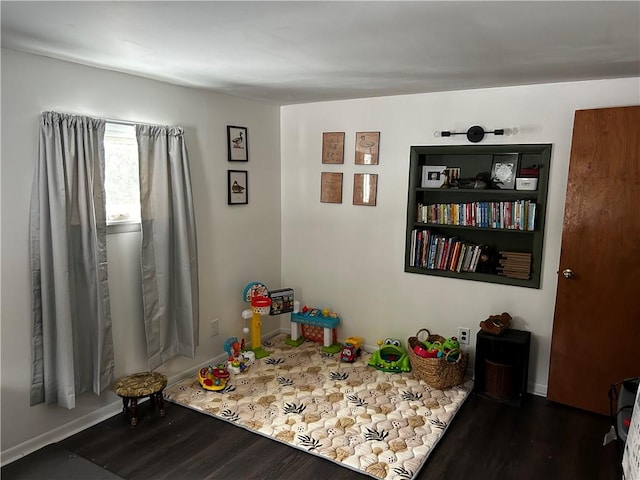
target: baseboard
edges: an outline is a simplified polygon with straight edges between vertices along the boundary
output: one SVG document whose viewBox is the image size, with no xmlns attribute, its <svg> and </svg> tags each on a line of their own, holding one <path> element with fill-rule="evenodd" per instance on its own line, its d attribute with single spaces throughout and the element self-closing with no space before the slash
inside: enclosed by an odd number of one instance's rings
<svg viewBox="0 0 640 480">
<path fill-rule="evenodd" d="M 70 422 L 1 452 L 0 453 L 0 462 L 1 466 L 8 464 L 40 449 L 52 443 L 58 442 L 66 438 L 101 422 L 113 416 L 122 411 L 122 401 L 118 400 L 111 403 L 97 410 Z"/>
<path fill-rule="evenodd" d="M 528 387 L 529 387 L 529 392 L 533 394 L 538 396 L 545 397 L 546 399 L 547 393 L 547 385 L 541 384 L 534 384 L 530 383 Z"/>
</svg>

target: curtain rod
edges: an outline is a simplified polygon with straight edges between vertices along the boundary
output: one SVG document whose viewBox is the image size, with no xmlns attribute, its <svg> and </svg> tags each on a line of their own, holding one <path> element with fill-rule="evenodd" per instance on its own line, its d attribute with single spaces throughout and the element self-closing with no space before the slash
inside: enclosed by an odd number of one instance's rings
<svg viewBox="0 0 640 480">
<path fill-rule="evenodd" d="M 135 122 L 115 119 L 103 118 L 106 123 L 109 123 L 130 126 L 143 125 L 147 125 L 152 127 L 167 128 L 183 128 L 173 125 L 168 125 L 156 124 L 144 122 Z"/>
<path fill-rule="evenodd" d="M 105 122 L 110 123 L 122 125 L 133 126 L 137 125 L 137 123 L 129 121 L 121 120 L 114 119 L 104 118 Z"/>
</svg>

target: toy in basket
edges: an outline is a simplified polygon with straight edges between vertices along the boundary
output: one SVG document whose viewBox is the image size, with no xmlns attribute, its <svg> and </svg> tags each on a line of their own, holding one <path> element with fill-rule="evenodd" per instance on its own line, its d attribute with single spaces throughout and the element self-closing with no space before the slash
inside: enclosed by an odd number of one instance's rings
<svg viewBox="0 0 640 480">
<path fill-rule="evenodd" d="M 463 383 L 469 357 L 467 353 L 460 351 L 458 342 L 453 338 L 447 339 L 439 335 L 432 334 L 426 329 L 420 329 L 415 336 L 408 339 L 408 354 L 410 359 L 413 376 L 424 381 L 430 386 L 437 389 L 445 389 Z M 434 344 L 442 354 L 438 356 L 420 356 L 421 350 L 433 349 Z M 426 340 L 420 340 L 421 334 L 426 334 Z M 446 349 L 445 344 L 449 347 L 454 347 Z"/>
</svg>

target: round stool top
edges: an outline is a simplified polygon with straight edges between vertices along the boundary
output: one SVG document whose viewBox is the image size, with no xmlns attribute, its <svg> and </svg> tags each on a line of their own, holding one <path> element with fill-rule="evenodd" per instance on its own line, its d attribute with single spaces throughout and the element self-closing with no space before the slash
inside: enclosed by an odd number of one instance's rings
<svg viewBox="0 0 640 480">
<path fill-rule="evenodd" d="M 142 397 L 151 395 L 160 391 L 167 385 L 167 377 L 161 373 L 153 372 L 142 372 L 123 377 L 116 381 L 113 387 L 116 394 L 122 397 Z"/>
</svg>

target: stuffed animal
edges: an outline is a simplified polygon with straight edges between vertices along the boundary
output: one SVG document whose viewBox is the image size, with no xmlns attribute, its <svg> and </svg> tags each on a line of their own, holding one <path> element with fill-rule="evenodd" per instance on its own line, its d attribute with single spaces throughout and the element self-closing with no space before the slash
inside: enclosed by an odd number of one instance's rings
<svg viewBox="0 0 640 480">
<path fill-rule="evenodd" d="M 445 352 L 445 353 L 451 350 L 456 350 L 460 348 L 460 345 L 458 340 L 457 337 L 453 336 L 454 337 L 447 338 L 443 344 L 443 348 Z"/>
<path fill-rule="evenodd" d="M 503 314 L 497 315 L 493 315 L 489 316 L 486 320 L 482 321 L 479 325 L 484 332 L 495 335 L 499 335 L 510 326 L 512 317 L 506 312 L 501 313 Z"/>
</svg>

